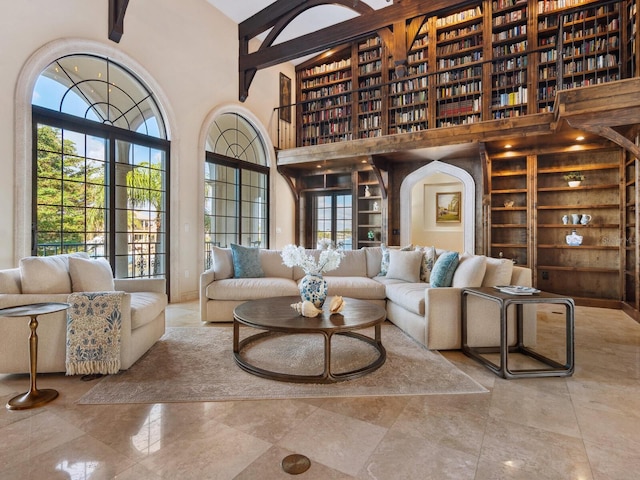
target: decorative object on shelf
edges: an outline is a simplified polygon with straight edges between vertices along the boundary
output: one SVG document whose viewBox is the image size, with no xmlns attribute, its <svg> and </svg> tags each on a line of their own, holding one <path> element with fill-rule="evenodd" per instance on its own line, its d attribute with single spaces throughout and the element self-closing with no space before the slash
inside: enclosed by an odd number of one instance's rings
<svg viewBox="0 0 640 480">
<path fill-rule="evenodd" d="M 373 210 L 375 211 L 379 211 L 379 206 L 378 202 L 374 202 L 373 205 Z"/>
<path fill-rule="evenodd" d="M 375 234 L 373 230 L 370 230 L 367 232 L 367 236 L 368 240 L 373 241 L 375 238 Z"/>
<path fill-rule="evenodd" d="M 291 306 L 296 312 L 305 317 L 313 318 L 319 315 L 323 310 L 318 308 L 310 301 L 306 300 L 298 303 L 291 304 Z"/>
<path fill-rule="evenodd" d="M 579 214 L 571 214 L 572 224 L 579 224 L 581 219 L 581 215 Z"/>
<path fill-rule="evenodd" d="M 504 202 L 504 207 L 508 208 L 512 208 L 514 205 L 514 200 L 507 200 L 505 201 Z"/>
<path fill-rule="evenodd" d="M 371 195 L 371 193 L 368 185 L 366 185 L 364 189 L 364 196 L 366 197 L 370 197 Z"/>
<path fill-rule="evenodd" d="M 562 218 L 562 223 L 566 225 L 567 224 L 568 224 L 569 219 L 568 215 L 563 215 Z"/>
<path fill-rule="evenodd" d="M 333 296 L 330 302 L 330 313 L 334 314 L 338 313 L 343 310 L 344 307 L 346 303 L 343 298 L 342 296 L 336 296 Z"/>
<path fill-rule="evenodd" d="M 566 241 L 569 246 L 579 246 L 581 245 L 583 240 L 583 236 L 577 234 L 576 230 L 573 230 L 571 234 L 567 235 L 566 236 Z"/>
<path fill-rule="evenodd" d="M 568 182 L 569 187 L 578 187 L 585 178 L 584 175 L 580 172 L 576 171 L 572 172 L 570 172 L 564 175 L 564 179 Z"/>
<path fill-rule="evenodd" d="M 586 225 L 592 220 L 592 216 L 588 214 L 583 214 L 581 218 L 580 222 L 582 225 Z"/>
<path fill-rule="evenodd" d="M 333 270 L 339 267 L 344 252 L 331 248 L 321 251 L 317 260 L 311 255 L 306 253 L 303 247 L 289 244 L 284 247 L 281 254 L 284 264 L 289 267 L 299 267 L 305 272 L 305 276 L 300 282 L 299 288 L 302 300 L 307 300 L 312 302 L 316 308 L 321 308 L 326 298 L 328 289 L 326 281 L 322 276 L 323 273 Z"/>
</svg>

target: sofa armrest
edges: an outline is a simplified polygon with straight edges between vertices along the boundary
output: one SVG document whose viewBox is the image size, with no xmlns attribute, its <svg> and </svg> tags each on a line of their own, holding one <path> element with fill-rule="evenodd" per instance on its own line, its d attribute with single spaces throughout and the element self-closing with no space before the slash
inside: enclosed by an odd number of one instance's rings
<svg viewBox="0 0 640 480">
<path fill-rule="evenodd" d="M 200 311 L 200 317 L 203 322 L 207 317 L 207 305 L 208 299 L 206 294 L 206 290 L 209 285 L 215 281 L 215 273 L 213 269 L 209 269 L 202 273 L 200 277 L 199 291 Z"/>
<path fill-rule="evenodd" d="M 516 265 L 514 265 L 512 273 L 511 281 L 511 285 L 527 286 L 530 287 L 532 286 L 532 271 L 530 268 Z"/>
<path fill-rule="evenodd" d="M 166 293 L 166 280 L 159 278 L 136 278 L 132 279 L 114 279 L 115 290 L 125 291 L 129 293 L 142 292 L 147 292 Z"/>
<path fill-rule="evenodd" d="M 460 348 L 461 328 L 461 288 L 453 287 L 430 287 L 425 290 L 425 336 L 427 349 L 453 349 Z"/>
</svg>

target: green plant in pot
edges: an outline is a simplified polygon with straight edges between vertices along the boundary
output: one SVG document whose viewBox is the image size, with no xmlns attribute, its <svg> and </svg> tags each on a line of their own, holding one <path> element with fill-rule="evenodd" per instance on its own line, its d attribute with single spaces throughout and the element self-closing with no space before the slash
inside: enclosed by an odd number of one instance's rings
<svg viewBox="0 0 640 480">
<path fill-rule="evenodd" d="M 565 181 L 567 181 L 570 187 L 575 187 L 579 186 L 581 182 L 585 179 L 585 177 L 581 172 L 575 171 L 574 172 L 570 172 L 564 175 L 564 176 Z"/>
</svg>

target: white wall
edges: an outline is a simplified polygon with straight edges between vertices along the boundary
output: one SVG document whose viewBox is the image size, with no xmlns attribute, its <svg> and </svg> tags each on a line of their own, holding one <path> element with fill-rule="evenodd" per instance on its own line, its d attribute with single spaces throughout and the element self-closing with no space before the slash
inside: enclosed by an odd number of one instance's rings
<svg viewBox="0 0 640 480">
<path fill-rule="evenodd" d="M 460 223 L 436 223 L 436 193 L 459 192 L 465 195 L 463 183 L 450 175 L 438 172 L 427 176 L 413 187 L 411 198 L 411 227 L 410 240 L 415 245 L 434 246 L 441 248 L 460 252 L 464 251 L 464 223 L 466 219 L 462 218 Z M 464 214 L 463 207 L 464 198 L 462 198 L 460 206 L 461 212 L 461 218 Z"/>
<path fill-rule="evenodd" d="M 30 0 L 14 3 L 0 18 L 0 64 L 3 74 L 0 78 L 0 163 L 3 173 L 0 178 L 0 269 L 16 266 L 19 258 L 29 247 L 26 232 L 30 219 L 30 132 L 24 127 L 30 123 L 29 86 L 24 84 L 32 75 L 28 70 L 56 52 L 79 53 L 77 46 L 89 47 L 95 53 L 106 53 L 138 74 L 151 85 L 167 114 L 171 143 L 171 300 L 176 301 L 197 298 L 199 275 L 201 271 L 202 229 L 202 209 L 201 192 L 203 152 L 199 139 L 205 120 L 210 112 L 222 105 L 237 105 L 251 112 L 267 132 L 272 118 L 272 109 L 278 104 L 278 71 L 295 78 L 293 65 L 288 64 L 258 72 L 251 86 L 248 100 L 242 105 L 238 100 L 238 56 L 237 25 L 203 0 L 138 0 L 129 3 L 124 24 L 124 34 L 119 45 L 108 40 L 108 2 L 80 0 Z M 275 169 L 275 156 L 272 156 L 273 195 L 272 200 L 272 233 L 278 228 L 282 233 L 271 237 L 272 247 L 284 245 L 293 239 L 293 200 L 288 188 Z"/>
</svg>

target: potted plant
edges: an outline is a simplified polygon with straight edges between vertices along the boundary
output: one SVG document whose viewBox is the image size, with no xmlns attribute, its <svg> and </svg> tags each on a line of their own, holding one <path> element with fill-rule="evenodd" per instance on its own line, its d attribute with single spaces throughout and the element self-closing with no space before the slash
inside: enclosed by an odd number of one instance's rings
<svg viewBox="0 0 640 480">
<path fill-rule="evenodd" d="M 569 187 L 575 187 L 579 186 L 581 182 L 585 179 L 584 175 L 580 172 L 576 171 L 572 172 L 570 172 L 564 175 L 564 179 L 568 182 Z"/>
</svg>

